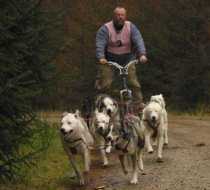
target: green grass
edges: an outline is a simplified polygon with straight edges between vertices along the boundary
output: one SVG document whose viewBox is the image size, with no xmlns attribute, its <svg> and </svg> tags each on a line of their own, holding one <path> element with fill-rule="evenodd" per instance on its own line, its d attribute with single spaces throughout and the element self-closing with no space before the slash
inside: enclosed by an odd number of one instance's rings
<svg viewBox="0 0 210 190">
<path fill-rule="evenodd" d="M 34 166 L 30 168 L 25 168 L 21 169 L 25 172 L 25 177 L 21 181 L 17 181 L 12 183 L 0 184 L 0 190 L 11 190 L 15 189 L 20 190 L 32 190 L 36 189 L 43 190 L 57 190 L 70 189 L 69 187 L 72 180 L 70 176 L 74 174 L 70 166 L 68 158 L 65 153 L 62 146 L 58 129 L 58 123 L 51 123 L 51 128 L 48 130 L 51 130 L 51 140 L 49 148 L 44 152 L 40 156 L 36 161 Z"/>
</svg>

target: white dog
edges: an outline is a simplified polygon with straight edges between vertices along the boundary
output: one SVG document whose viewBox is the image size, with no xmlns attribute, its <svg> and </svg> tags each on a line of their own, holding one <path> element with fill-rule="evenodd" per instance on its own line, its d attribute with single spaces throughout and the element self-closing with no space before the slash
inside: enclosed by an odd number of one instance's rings
<svg viewBox="0 0 210 190">
<path fill-rule="evenodd" d="M 127 174 L 128 172 L 125 165 L 125 160 L 126 156 L 127 156 L 131 157 L 132 165 L 133 166 L 132 177 L 130 181 L 131 184 L 137 184 L 138 182 L 138 168 L 143 171 L 143 160 L 142 160 L 144 144 L 144 126 L 141 121 L 140 118 L 132 114 L 127 114 L 124 119 L 124 123 L 119 132 L 119 136 L 116 138 L 115 143 L 115 147 L 118 151 L 119 158 L 124 174 Z"/>
<path fill-rule="evenodd" d="M 154 152 L 150 141 L 152 136 L 154 140 L 155 143 L 157 140 L 157 156 L 158 156 L 157 160 L 158 162 L 162 162 L 162 154 L 163 144 L 167 145 L 168 143 L 168 133 L 167 135 L 168 127 L 168 122 L 167 113 L 165 107 L 165 102 L 163 97 L 161 93 L 160 95 L 151 96 L 150 102 L 149 103 L 143 110 L 143 114 L 142 119 L 145 126 L 145 145 L 147 149 L 148 152 L 150 153 Z"/>
<path fill-rule="evenodd" d="M 79 169 L 76 162 L 75 157 L 78 154 L 82 156 L 84 160 L 85 173 L 88 174 L 90 167 L 90 154 L 89 149 L 93 144 L 93 139 L 85 122 L 80 116 L 78 111 L 74 112 L 76 113 L 64 113 L 61 122 L 61 128 L 60 128 L 62 143 L 63 141 L 63 146 L 69 158 L 71 164 L 79 180 L 80 185 L 84 185 L 85 184 L 85 180 L 83 175 Z"/>
<path fill-rule="evenodd" d="M 113 124 L 111 123 L 111 119 L 110 117 L 105 110 L 102 112 L 100 112 L 96 109 L 95 111 L 94 118 L 92 122 L 91 129 L 92 129 L 91 131 L 93 134 L 95 138 L 96 142 L 100 149 L 103 161 L 103 165 L 106 166 L 108 165 L 108 159 L 106 153 L 110 153 L 111 151 L 111 144 L 113 140 Z"/>
</svg>

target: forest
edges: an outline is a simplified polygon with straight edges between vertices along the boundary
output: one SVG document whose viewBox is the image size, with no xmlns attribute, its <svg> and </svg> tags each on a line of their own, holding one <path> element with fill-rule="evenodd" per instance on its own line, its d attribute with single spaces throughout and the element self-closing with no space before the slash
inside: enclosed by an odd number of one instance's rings
<svg viewBox="0 0 210 190">
<path fill-rule="evenodd" d="M 199 109 L 205 112 L 210 112 L 210 0 L 204 0 L 126 0 L 83 0 L 79 1 L 73 0 L 0 0 L 0 175 L 0 179 L 14 178 L 21 167 L 20 163 L 30 164 L 32 157 L 48 147 L 49 143 L 47 125 L 35 117 L 38 111 L 66 111 L 81 107 L 82 101 L 87 97 L 93 97 L 95 93 L 94 84 L 96 76 L 98 63 L 95 56 L 95 38 L 97 30 L 106 22 L 112 20 L 113 10 L 119 4 L 127 9 L 128 20 L 134 23 L 141 32 L 147 50 L 148 64 L 137 65 L 137 72 L 142 88 L 145 103 L 149 100 L 150 96 L 156 94 L 163 94 L 168 109 L 183 112 L 192 112 Z M 113 90 L 120 88 L 117 78 L 113 85 Z M 38 136 L 42 139 L 39 143 L 32 144 Z M 20 152 L 20 147 L 25 147 L 28 151 Z"/>
<path fill-rule="evenodd" d="M 209 2 L 206 0 L 202 1 L 196 0 L 191 1 L 187 0 L 181 0 L 176 2 L 171 0 L 167 1 L 155 0 L 143 1 L 145 0 L 135 1 L 101 1 L 94 0 L 90 1 L 67 1 L 51 3 L 57 7 L 65 7 L 64 22 L 64 42 L 62 48 L 53 62 L 56 66 L 56 74 L 54 84 L 51 90 L 47 90 L 41 98 L 42 103 L 37 105 L 47 106 L 45 108 L 58 109 L 69 108 L 73 102 L 81 102 L 84 96 L 93 96 L 94 92 L 94 83 L 98 64 L 95 55 L 95 35 L 100 26 L 112 19 L 113 11 L 114 7 L 119 4 L 127 8 L 128 14 L 128 19 L 134 23 L 140 30 L 144 39 L 147 51 L 147 55 L 149 60 L 148 64 L 138 66 L 138 74 L 145 100 L 146 101 L 154 94 L 162 93 L 166 99 L 167 105 L 175 109 L 182 110 L 193 110 L 204 104 L 208 104 L 210 99 L 209 80 L 210 75 L 209 71 L 210 63 L 209 65 L 210 28 L 209 21 L 210 17 Z"/>
</svg>

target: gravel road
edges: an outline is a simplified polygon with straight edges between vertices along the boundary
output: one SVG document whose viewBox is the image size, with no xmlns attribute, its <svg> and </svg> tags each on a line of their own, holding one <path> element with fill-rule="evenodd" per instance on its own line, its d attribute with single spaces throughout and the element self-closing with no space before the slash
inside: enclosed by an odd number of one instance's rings
<svg viewBox="0 0 210 190">
<path fill-rule="evenodd" d="M 110 165 L 106 168 L 102 168 L 99 156 L 97 156 L 98 152 L 94 153 L 94 157 L 92 161 L 92 164 L 89 184 L 84 187 L 79 187 L 74 183 L 66 189 L 79 190 L 83 189 L 88 190 L 92 190 L 102 186 L 104 190 L 140 190 L 138 189 L 147 190 L 210 190 L 210 118 L 201 118 L 178 116 L 169 116 L 169 143 L 168 147 L 164 149 L 163 155 L 164 159 L 164 163 L 156 163 L 156 151 L 152 154 L 147 154 L 145 151 L 144 158 L 144 164 L 145 174 L 139 173 L 139 183 L 136 185 L 129 184 L 130 175 L 125 176 L 122 172 L 118 158 L 115 154 L 110 155 Z"/>
</svg>

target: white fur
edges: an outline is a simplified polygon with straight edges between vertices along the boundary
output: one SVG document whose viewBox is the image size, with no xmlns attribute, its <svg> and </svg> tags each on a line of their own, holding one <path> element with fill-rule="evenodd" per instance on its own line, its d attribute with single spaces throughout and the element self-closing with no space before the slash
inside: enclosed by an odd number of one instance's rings
<svg viewBox="0 0 210 190">
<path fill-rule="evenodd" d="M 88 173 L 90 169 L 90 154 L 89 149 L 93 144 L 93 139 L 85 122 L 80 116 L 78 111 L 74 112 L 76 113 L 64 113 L 61 122 L 61 127 L 60 129 L 61 133 L 61 137 L 63 144 L 63 146 L 69 158 L 71 164 L 79 180 L 80 185 L 84 185 L 85 181 L 84 177 L 79 169 L 79 168 L 75 159 L 76 158 L 75 156 L 77 154 L 82 156 L 83 157 L 84 165 L 84 170 L 87 174 Z M 75 151 L 76 149 L 76 154 L 72 151 L 73 147 Z"/>
<path fill-rule="evenodd" d="M 99 112 L 96 108 L 93 121 L 91 128 L 93 129 L 92 131 L 95 137 L 96 141 L 98 145 L 102 156 L 103 164 L 105 166 L 109 165 L 108 164 L 108 159 L 106 154 L 111 152 L 111 143 L 113 139 L 113 125 L 114 124 L 110 123 L 110 116 L 105 112 L 107 111 Z"/>
<path fill-rule="evenodd" d="M 149 104 L 143 109 L 143 115 L 142 119 L 145 126 L 145 145 L 148 152 L 151 153 L 153 152 L 153 148 L 150 141 L 151 141 L 151 137 L 154 133 L 154 131 L 151 126 L 152 126 L 157 129 L 157 137 L 153 140 L 156 142 L 157 140 L 157 153 L 158 161 L 162 161 L 162 157 L 163 147 L 164 143 L 166 146 L 168 143 L 168 122 L 167 113 L 165 107 L 165 102 L 163 97 L 161 93 L 160 95 L 156 95 L 152 96 L 151 97 Z"/>
<path fill-rule="evenodd" d="M 105 108 L 108 114 L 109 111 L 112 115 L 113 114 L 116 112 L 117 107 L 113 100 L 114 99 L 108 98 L 110 97 L 105 97 L 103 101 L 104 101 Z"/>
</svg>

